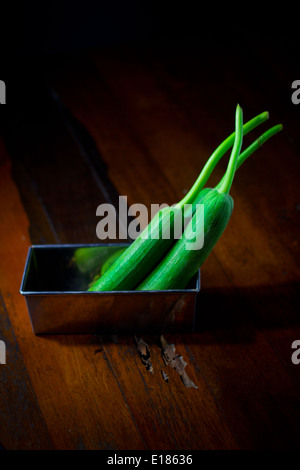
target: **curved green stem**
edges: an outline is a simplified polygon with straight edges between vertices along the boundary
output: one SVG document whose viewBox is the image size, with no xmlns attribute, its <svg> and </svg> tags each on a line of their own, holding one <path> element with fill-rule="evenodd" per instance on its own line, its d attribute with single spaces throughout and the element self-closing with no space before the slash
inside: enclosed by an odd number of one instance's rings
<svg viewBox="0 0 300 470">
<path fill-rule="evenodd" d="M 233 144 L 235 139 L 235 132 L 234 132 L 226 138 L 217 148 L 211 155 L 193 186 L 183 199 L 176 206 L 182 207 L 186 204 L 191 203 L 194 199 L 197 193 L 203 188 L 210 176 L 213 170 L 219 161 L 230 148 Z M 263 112 L 250 120 L 244 124 L 243 129 L 243 135 L 247 134 L 261 124 L 266 121 L 269 117 L 269 112 Z"/>
<path fill-rule="evenodd" d="M 270 138 L 274 135 L 281 131 L 283 127 L 282 124 L 279 124 L 274 126 L 268 130 L 259 137 L 250 145 L 239 155 L 237 163 L 236 170 L 245 162 L 247 158 L 251 155 L 260 147 Z M 222 185 L 224 181 L 224 176 L 221 181 L 216 185 L 215 189 L 219 190 Z"/>
<path fill-rule="evenodd" d="M 238 159 L 237 167 L 238 169 L 251 154 L 252 154 L 260 147 L 270 138 L 277 133 L 281 131 L 283 127 L 282 124 L 279 124 L 274 126 L 268 130 L 259 137 L 248 147 L 241 153 Z"/>
<path fill-rule="evenodd" d="M 233 180 L 236 169 L 238 157 L 240 152 L 243 140 L 243 113 L 241 108 L 238 104 L 236 110 L 235 125 L 236 129 L 235 134 L 235 139 L 234 143 L 227 168 L 224 178 L 220 185 L 219 192 L 225 193 L 229 193 Z"/>
</svg>

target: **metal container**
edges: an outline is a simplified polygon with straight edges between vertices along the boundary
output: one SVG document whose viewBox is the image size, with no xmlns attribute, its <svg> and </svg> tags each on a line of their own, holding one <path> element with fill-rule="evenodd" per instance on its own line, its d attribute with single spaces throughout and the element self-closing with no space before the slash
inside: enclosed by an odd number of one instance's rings
<svg viewBox="0 0 300 470">
<path fill-rule="evenodd" d="M 200 290 L 200 271 L 191 282 L 187 289 L 162 291 L 128 291 L 88 292 L 87 289 L 94 275 L 112 255 L 121 249 L 125 249 L 129 244 L 78 244 L 76 245 L 34 245 L 29 248 L 20 290 L 25 297 L 34 334 L 112 334 L 178 332 L 192 332 L 194 325 L 197 295 Z"/>
</svg>

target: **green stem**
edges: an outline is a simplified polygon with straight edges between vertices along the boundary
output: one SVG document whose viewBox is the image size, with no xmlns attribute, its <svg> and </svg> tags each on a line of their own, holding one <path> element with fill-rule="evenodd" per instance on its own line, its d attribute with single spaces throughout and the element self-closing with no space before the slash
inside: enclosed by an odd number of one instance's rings
<svg viewBox="0 0 300 470">
<path fill-rule="evenodd" d="M 224 140 L 211 155 L 193 186 L 183 199 L 176 206 L 182 207 L 186 204 L 191 203 L 194 199 L 197 193 L 203 188 L 210 176 L 213 170 L 219 161 L 230 148 L 233 144 L 235 139 L 235 132 L 234 132 Z M 243 135 L 247 134 L 269 118 L 269 112 L 263 112 L 250 120 L 244 124 L 243 129 Z"/>
<path fill-rule="evenodd" d="M 274 135 L 281 131 L 283 127 L 282 124 L 279 124 L 274 126 L 268 130 L 259 137 L 240 154 L 238 158 L 236 169 L 237 170 L 247 159 L 251 155 L 259 148 L 270 138 Z M 215 189 L 219 190 L 222 185 L 224 181 L 224 176 L 222 179 L 215 188 Z"/>
<path fill-rule="evenodd" d="M 220 185 L 219 192 L 225 193 L 229 193 L 233 180 L 236 169 L 238 157 L 241 149 L 243 138 L 243 113 L 241 108 L 238 104 L 236 109 L 235 124 L 236 129 L 235 134 L 235 139 L 234 143 L 227 168 L 224 178 Z"/>
</svg>

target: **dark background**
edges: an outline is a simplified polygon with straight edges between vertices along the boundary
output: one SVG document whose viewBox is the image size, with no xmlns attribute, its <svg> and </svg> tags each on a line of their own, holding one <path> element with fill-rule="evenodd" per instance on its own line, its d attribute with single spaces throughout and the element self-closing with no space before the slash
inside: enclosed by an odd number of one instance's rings
<svg viewBox="0 0 300 470">
<path fill-rule="evenodd" d="M 298 45 L 299 9 L 294 3 L 288 2 L 277 4 L 266 2 L 241 3 L 237 2 L 207 2 L 131 1 L 114 0 L 109 2 L 91 1 L 74 2 L 70 0 L 55 1 L 48 2 L 8 2 L 1 10 L 1 74 L 8 75 L 18 71 L 20 80 L 30 72 L 29 62 L 37 63 L 49 54 L 83 50 L 108 44 L 133 43 L 152 40 L 176 42 L 188 38 L 201 47 L 209 48 L 219 43 L 226 44 L 237 52 L 237 62 L 243 51 L 243 44 L 246 39 L 258 44 L 268 41 L 272 49 L 284 49 L 290 55 L 296 71 Z"/>
<path fill-rule="evenodd" d="M 80 53 L 95 48 L 123 44 L 142 47 L 149 43 L 166 44 L 173 54 L 185 43 L 185 53 L 190 53 L 197 63 L 197 53 L 203 51 L 211 51 L 211 61 L 214 62 L 214 55 L 221 49 L 236 57 L 236 62 L 247 62 L 245 55 L 245 43 L 250 43 L 253 49 L 261 49 L 278 55 L 279 67 L 285 68 L 288 63 L 289 84 L 299 76 L 298 46 L 299 8 L 288 2 L 279 5 L 260 2 L 243 3 L 213 2 L 189 2 L 127 1 L 115 0 L 109 2 L 58 0 L 48 2 L 8 2 L 1 7 L 0 56 L 0 79 L 6 82 L 7 106 L 1 109 L 0 116 L 2 122 L 7 120 L 9 116 L 16 114 L 22 106 L 29 114 L 32 110 L 30 103 L 36 93 L 46 84 L 53 57 L 71 53 Z M 196 67 L 205 75 L 207 72 L 205 63 L 201 69 L 200 58 Z M 286 90 L 287 96 L 291 94 L 290 85 Z M 222 84 L 216 92 L 222 94 Z"/>
</svg>

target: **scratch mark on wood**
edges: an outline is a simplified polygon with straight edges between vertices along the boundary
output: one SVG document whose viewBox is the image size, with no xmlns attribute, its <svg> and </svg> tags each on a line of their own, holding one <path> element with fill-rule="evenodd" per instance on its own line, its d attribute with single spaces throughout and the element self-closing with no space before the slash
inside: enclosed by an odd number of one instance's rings
<svg viewBox="0 0 300 470">
<path fill-rule="evenodd" d="M 185 387 L 198 389 L 197 385 L 190 379 L 185 369 L 187 364 L 183 359 L 181 355 L 176 354 L 176 349 L 174 344 L 168 344 L 166 340 L 162 334 L 160 338 L 161 343 L 163 358 L 165 365 L 169 365 L 176 370 L 180 377 Z"/>
<path fill-rule="evenodd" d="M 148 344 L 144 342 L 142 338 L 138 339 L 135 335 L 135 340 L 137 347 L 139 356 L 142 362 L 145 366 L 147 371 L 151 372 L 153 375 L 153 368 L 151 360 L 150 350 Z"/>
<path fill-rule="evenodd" d="M 169 378 L 165 371 L 163 370 L 161 370 L 162 378 L 163 376 L 164 381 L 168 383 L 169 382 Z"/>
</svg>

